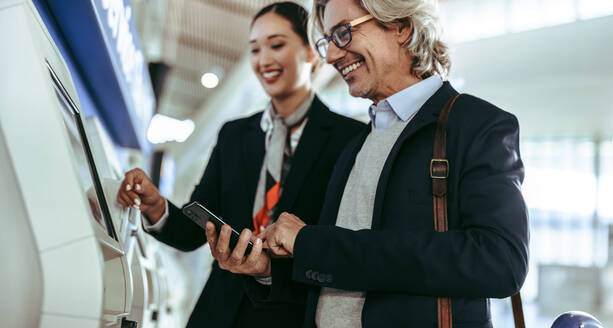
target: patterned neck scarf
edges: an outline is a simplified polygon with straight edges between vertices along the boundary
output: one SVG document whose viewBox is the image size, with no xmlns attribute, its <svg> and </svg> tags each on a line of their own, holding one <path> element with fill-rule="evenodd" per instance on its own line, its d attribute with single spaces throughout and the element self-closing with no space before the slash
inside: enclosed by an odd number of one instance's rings
<svg viewBox="0 0 613 328">
<path fill-rule="evenodd" d="M 281 194 L 283 181 L 288 172 L 290 167 L 284 162 L 289 162 L 293 153 L 290 141 L 290 133 L 293 128 L 303 123 L 308 113 L 314 98 L 314 94 L 312 91 L 309 96 L 303 102 L 294 113 L 287 117 L 282 116 L 277 114 L 271 102 L 268 105 L 263 115 L 261 125 L 262 129 L 266 132 L 265 143 L 266 151 L 262 167 L 255 197 L 253 212 L 254 219 L 253 220 L 255 232 L 258 234 L 269 224 L 274 215 L 276 206 Z"/>
</svg>

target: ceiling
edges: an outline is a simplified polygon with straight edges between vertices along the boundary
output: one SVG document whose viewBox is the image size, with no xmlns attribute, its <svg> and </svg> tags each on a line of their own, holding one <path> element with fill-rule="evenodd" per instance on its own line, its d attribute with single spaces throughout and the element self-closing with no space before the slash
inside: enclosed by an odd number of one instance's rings
<svg viewBox="0 0 613 328">
<path fill-rule="evenodd" d="M 613 30 L 613 16 L 598 18 L 497 37 L 459 44 L 454 48 L 452 80 L 461 81 L 463 91 L 477 95 L 518 116 L 524 137 L 612 137 L 613 107 L 610 96 L 613 89 L 613 65 L 609 65 L 613 48 L 609 31 Z"/>
</svg>

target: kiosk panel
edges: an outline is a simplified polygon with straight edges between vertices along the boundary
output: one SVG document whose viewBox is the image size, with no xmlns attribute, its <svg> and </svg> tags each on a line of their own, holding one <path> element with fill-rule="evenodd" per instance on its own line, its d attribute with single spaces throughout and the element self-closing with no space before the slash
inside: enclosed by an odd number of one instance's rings
<svg viewBox="0 0 613 328">
<path fill-rule="evenodd" d="M 56 96 L 62 110 L 62 117 L 70 138 L 73 162 L 78 175 L 81 186 L 86 195 L 93 218 L 101 225 L 105 228 L 110 237 L 118 240 L 113 224 L 101 183 L 99 178 L 80 115 L 80 111 L 67 92 L 50 65 L 46 62 L 55 90 Z"/>
</svg>

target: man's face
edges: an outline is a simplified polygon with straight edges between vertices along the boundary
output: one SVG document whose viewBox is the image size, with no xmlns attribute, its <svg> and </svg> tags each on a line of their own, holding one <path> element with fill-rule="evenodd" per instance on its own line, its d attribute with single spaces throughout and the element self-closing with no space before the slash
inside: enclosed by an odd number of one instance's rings
<svg viewBox="0 0 613 328">
<path fill-rule="evenodd" d="M 327 53 L 326 61 L 337 69 L 348 85 L 350 94 L 355 97 L 367 98 L 377 102 L 390 96 L 398 91 L 398 86 L 403 84 L 397 79 L 409 76 L 410 66 L 405 65 L 408 61 L 408 57 L 398 41 L 399 37 L 394 29 L 384 30 L 374 19 L 351 28 L 352 40 L 347 47 L 340 49 L 331 41 Z M 331 0 L 325 7 L 323 26 L 325 35 L 330 35 L 333 29 L 340 24 L 344 24 L 369 13 L 363 9 L 353 0 Z"/>
</svg>

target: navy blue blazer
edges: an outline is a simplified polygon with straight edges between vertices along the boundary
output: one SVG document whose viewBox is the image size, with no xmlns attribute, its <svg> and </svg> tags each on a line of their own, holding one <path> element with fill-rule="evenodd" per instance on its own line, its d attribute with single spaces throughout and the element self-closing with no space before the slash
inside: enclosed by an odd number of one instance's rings
<svg viewBox="0 0 613 328">
<path fill-rule="evenodd" d="M 265 152 L 265 136 L 260 126 L 262 111 L 250 117 L 228 122 L 220 130 L 217 141 L 200 182 L 195 188 L 189 201 L 199 201 L 215 213 L 223 217 L 225 221 L 238 231 L 246 228 L 253 229 L 252 214 L 255 194 Z M 284 184 L 284 189 L 278 204 L 278 215 L 283 211 L 296 213 L 308 223 L 316 224 L 323 204 L 326 187 L 338 156 L 351 138 L 364 128 L 365 124 L 332 112 L 315 96 L 308 115 L 308 119 L 292 160 L 292 165 Z M 221 270 L 215 261 L 209 278 L 189 320 L 188 327 L 294 327 L 302 325 L 306 292 L 292 293 L 303 295 L 302 303 L 290 304 L 272 309 L 259 309 L 252 306 L 244 291 L 245 280 L 253 279 Z M 178 207 L 169 202 L 169 217 L 161 232 L 151 234 L 157 239 L 180 250 L 189 251 L 202 246 L 206 241 L 205 231 L 183 215 Z M 290 277 L 291 263 L 280 260 L 272 266 L 277 270 L 287 270 L 286 276 Z M 289 292 L 301 288 L 300 283 L 288 287 Z"/>
<path fill-rule="evenodd" d="M 365 130 L 351 142 L 339 158 L 327 190 L 326 199 L 318 225 L 305 226 L 299 233 L 295 242 L 292 278 L 296 281 L 315 286 L 309 294 L 304 327 L 313 327 L 320 287 L 367 292 L 362 314 L 363 327 L 436 327 L 437 319 L 436 296 L 452 297 L 453 327 L 491 327 L 488 298 L 510 296 L 519 290 L 526 276 L 528 267 L 528 221 L 526 207 L 520 191 L 524 170 L 519 151 L 519 127 L 515 117 L 480 99 L 469 95 L 460 95 L 450 114 L 447 132 L 447 155 L 451 166 L 448 182 L 448 232 L 434 232 L 432 188 L 429 170 L 432 155 L 436 120 L 445 102 L 457 93 L 447 82 L 428 100 L 400 135 L 387 158 L 377 185 L 371 230 L 352 231 L 335 226 L 342 194 L 356 157 L 370 129 Z"/>
</svg>

